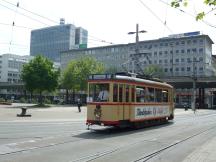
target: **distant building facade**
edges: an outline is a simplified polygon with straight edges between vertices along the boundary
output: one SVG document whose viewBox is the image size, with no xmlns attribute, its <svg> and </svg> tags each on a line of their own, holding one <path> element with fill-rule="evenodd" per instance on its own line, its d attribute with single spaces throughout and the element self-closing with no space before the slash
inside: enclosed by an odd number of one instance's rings
<svg viewBox="0 0 216 162">
<path fill-rule="evenodd" d="M 29 61 L 34 58 L 31 56 L 25 55 L 27 56 L 23 56 L 12 54 L 2 54 L 4 55 L 0 55 L 0 82 L 11 83 L 20 83 L 22 82 L 20 78 L 21 73 L 23 65 L 29 62 Z"/>
<path fill-rule="evenodd" d="M 21 77 L 21 73 L 22 71 L 23 65 L 29 63 L 29 61 L 33 59 L 35 57 L 27 55 L 23 56 L 12 54 L 2 54 L 4 55 L 0 55 L 0 99 L 1 97 L 10 99 L 11 96 L 17 96 L 24 95 L 24 91 L 23 84 Z M 56 70 L 60 68 L 60 63 L 54 61 L 53 66 Z"/>
<path fill-rule="evenodd" d="M 55 62 L 60 62 L 60 52 L 79 48 L 80 46 L 85 47 L 87 48 L 88 32 L 88 31 L 80 27 L 78 28 L 71 24 L 64 24 L 64 20 L 63 21 L 61 18 L 60 25 L 45 28 L 33 30 L 31 31 L 30 56 L 42 55 L 50 59 Z"/>
<path fill-rule="evenodd" d="M 154 40 L 142 41 L 139 42 L 139 52 L 141 53 L 135 56 L 136 43 L 114 45 L 110 46 L 98 47 L 83 49 L 69 50 L 61 53 L 61 68 L 63 69 L 66 67 L 70 60 L 76 59 L 83 56 L 91 56 L 104 63 L 106 68 L 114 67 L 119 71 L 125 71 L 125 69 L 132 72 L 132 68 L 135 68 L 134 72 L 138 72 L 138 68 L 132 64 L 134 55 L 138 61 L 137 63 L 143 69 L 151 65 L 159 65 L 163 72 L 165 76 L 191 76 L 193 73 L 197 76 L 210 76 L 215 73 L 215 69 L 212 64 L 212 46 L 213 42 L 208 35 L 203 35 L 198 32 L 191 32 L 193 33 L 188 33 L 172 35 L 168 37 Z"/>
<path fill-rule="evenodd" d="M 9 85 L 11 85 L 21 85 L 22 83 L 22 82 L 21 78 L 20 78 L 23 65 L 29 62 L 29 61 L 34 58 L 31 56 L 23 56 L 12 54 L 2 54 L 4 55 L 0 55 L 0 93 L 0 97 L 11 99 L 12 95 L 13 97 L 17 95 L 23 94 L 23 89 L 18 88 Z M 6 86 L 4 85 L 8 85 L 10 86 Z"/>
</svg>

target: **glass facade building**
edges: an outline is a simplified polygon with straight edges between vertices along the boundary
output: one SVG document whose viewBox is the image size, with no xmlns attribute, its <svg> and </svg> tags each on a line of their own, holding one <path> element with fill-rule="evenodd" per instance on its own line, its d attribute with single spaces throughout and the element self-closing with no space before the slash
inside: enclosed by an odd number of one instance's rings
<svg viewBox="0 0 216 162">
<path fill-rule="evenodd" d="M 30 56 L 42 55 L 56 62 L 60 62 L 60 52 L 79 48 L 79 46 L 77 46 L 75 42 L 76 38 L 76 28 L 74 25 L 70 24 L 63 24 L 55 26 L 34 30 L 32 30 L 31 34 Z M 86 42 L 87 44 L 87 34 L 86 36 L 82 38 L 82 42 Z M 87 31 L 83 29 L 83 30 L 87 32 Z M 80 43 L 80 41 L 77 42 Z"/>
</svg>

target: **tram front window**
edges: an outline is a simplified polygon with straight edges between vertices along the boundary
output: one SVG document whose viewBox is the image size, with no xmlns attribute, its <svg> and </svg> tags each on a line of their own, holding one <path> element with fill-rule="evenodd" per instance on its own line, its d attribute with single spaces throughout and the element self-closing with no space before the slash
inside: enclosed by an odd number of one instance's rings
<svg viewBox="0 0 216 162">
<path fill-rule="evenodd" d="M 109 100 L 109 84 L 90 84 L 89 91 L 89 97 L 91 101 L 96 102 L 108 102 Z"/>
</svg>

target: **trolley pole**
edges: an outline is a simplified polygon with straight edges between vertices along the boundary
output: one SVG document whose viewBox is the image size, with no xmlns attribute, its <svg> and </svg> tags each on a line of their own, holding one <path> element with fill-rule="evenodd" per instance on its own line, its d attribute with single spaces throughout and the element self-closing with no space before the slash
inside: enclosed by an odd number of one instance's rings
<svg viewBox="0 0 216 162">
<path fill-rule="evenodd" d="M 192 63 L 193 69 L 193 73 L 192 77 L 193 83 L 193 91 L 192 96 L 193 94 L 192 98 L 192 102 L 191 107 L 192 105 L 192 109 L 195 113 L 196 109 L 196 82 L 197 78 L 195 72 L 195 63 L 199 62 L 201 61 L 196 61 L 194 57 L 192 61 L 193 65 Z"/>
<path fill-rule="evenodd" d="M 135 44 L 136 42 L 135 47 L 135 56 L 132 56 L 132 73 L 135 73 L 135 66 L 136 58 L 134 58 L 138 55 L 136 54 L 139 54 L 139 33 L 144 33 L 148 31 L 143 30 L 139 31 L 139 24 L 136 24 L 136 32 L 130 32 L 127 34 L 136 34 L 136 37 Z"/>
</svg>

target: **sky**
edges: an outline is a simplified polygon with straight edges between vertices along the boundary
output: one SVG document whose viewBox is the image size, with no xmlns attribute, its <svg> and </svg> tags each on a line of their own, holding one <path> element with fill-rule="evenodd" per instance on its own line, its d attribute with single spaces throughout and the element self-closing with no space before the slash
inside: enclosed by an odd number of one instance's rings
<svg viewBox="0 0 216 162">
<path fill-rule="evenodd" d="M 200 21 L 196 21 L 194 16 L 200 11 L 204 11 L 208 12 L 211 8 L 207 7 L 203 4 L 203 0 L 189 0 L 189 4 L 188 7 L 180 7 L 184 12 L 169 6 L 171 0 L 0 0 L 0 54 L 10 53 L 20 55 L 30 55 L 30 36 L 31 30 L 60 24 L 59 23 L 60 18 L 64 18 L 66 24 L 73 24 L 77 27 L 80 26 L 88 30 L 89 37 L 88 46 L 89 47 L 105 46 L 113 44 L 125 44 L 135 42 L 135 35 L 128 35 L 128 32 L 136 31 L 136 24 L 139 24 L 139 29 L 147 31 L 148 32 L 139 34 L 139 41 L 157 39 L 163 37 L 167 37 L 168 35 L 196 31 L 201 31 L 201 33 L 209 35 L 212 40 L 216 43 L 216 17 L 215 12 L 210 12 L 204 19 L 205 22 Z M 216 46 L 213 44 L 213 54 L 216 54 Z M 19 7 L 16 6 L 19 1 Z"/>
</svg>

